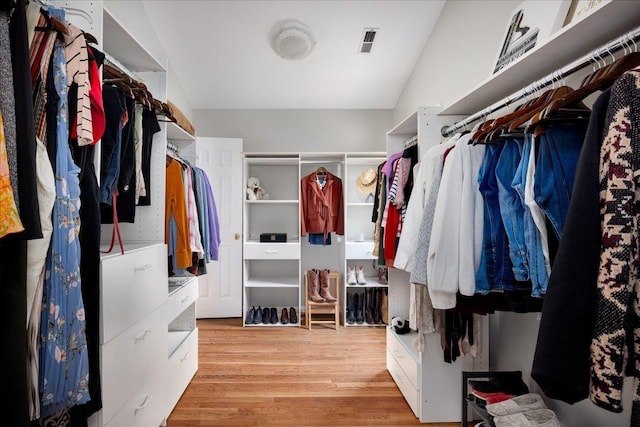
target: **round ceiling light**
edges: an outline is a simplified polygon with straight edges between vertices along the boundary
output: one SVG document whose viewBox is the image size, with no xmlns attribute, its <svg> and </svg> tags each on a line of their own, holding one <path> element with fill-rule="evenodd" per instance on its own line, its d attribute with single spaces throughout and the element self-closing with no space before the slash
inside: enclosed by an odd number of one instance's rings
<svg viewBox="0 0 640 427">
<path fill-rule="evenodd" d="M 316 42 L 313 34 L 310 28 L 305 24 L 299 21 L 291 19 L 287 19 L 276 23 L 271 29 L 269 36 L 272 48 L 277 54 L 283 58 L 293 60 L 302 59 L 311 53 Z"/>
</svg>

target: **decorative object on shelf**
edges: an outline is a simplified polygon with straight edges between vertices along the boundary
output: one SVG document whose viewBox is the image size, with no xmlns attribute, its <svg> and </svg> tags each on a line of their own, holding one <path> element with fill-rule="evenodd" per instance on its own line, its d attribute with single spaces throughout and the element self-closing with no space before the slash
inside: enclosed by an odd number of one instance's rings
<svg viewBox="0 0 640 427">
<path fill-rule="evenodd" d="M 263 243 L 283 243 L 287 242 L 287 233 L 261 233 L 260 236 L 260 242 Z"/>
<path fill-rule="evenodd" d="M 367 168 L 362 170 L 358 176 L 355 181 L 358 188 L 363 194 L 372 194 L 376 190 L 377 178 L 377 172 L 371 168 Z"/>
<path fill-rule="evenodd" d="M 559 0 L 541 2 L 532 0 L 526 0 L 517 7 L 512 14 L 500 50 L 498 54 L 492 74 L 496 73 L 518 59 L 539 44 L 543 43 L 563 25 L 569 9 L 571 2 Z"/>
<path fill-rule="evenodd" d="M 394 331 L 398 334 L 405 334 L 409 332 L 410 330 L 410 326 L 408 321 L 401 317 L 395 316 L 397 317 L 393 317 L 391 321 L 391 325 Z"/>
<path fill-rule="evenodd" d="M 260 186 L 260 182 L 258 178 L 254 177 L 249 177 L 247 180 L 247 187 L 246 192 L 247 196 L 247 200 L 268 200 L 270 197 L 266 190 Z"/>
<path fill-rule="evenodd" d="M 574 0 L 571 5 L 571 9 L 568 14 L 567 19 L 568 23 L 574 23 L 579 21 L 583 19 L 587 16 L 593 13 L 598 9 L 604 5 L 612 1 L 613 0 Z"/>
</svg>

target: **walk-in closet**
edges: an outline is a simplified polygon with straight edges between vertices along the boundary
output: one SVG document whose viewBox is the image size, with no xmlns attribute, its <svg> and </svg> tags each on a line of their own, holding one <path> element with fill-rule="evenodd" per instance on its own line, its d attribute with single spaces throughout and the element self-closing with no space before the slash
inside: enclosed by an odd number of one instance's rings
<svg viewBox="0 0 640 427">
<path fill-rule="evenodd" d="M 640 181 L 640 2 L 633 0 L 339 0 L 252 1 L 130 0 L 2 0 L 0 8 L 0 287 L 3 292 L 3 350 L 0 357 L 0 427 L 392 426 L 489 427 L 640 427 Z"/>
</svg>

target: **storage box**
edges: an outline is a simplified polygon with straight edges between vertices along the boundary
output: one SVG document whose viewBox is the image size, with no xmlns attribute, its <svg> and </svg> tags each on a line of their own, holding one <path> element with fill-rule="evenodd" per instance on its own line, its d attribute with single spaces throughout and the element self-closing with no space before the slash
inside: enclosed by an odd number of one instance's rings
<svg viewBox="0 0 640 427">
<path fill-rule="evenodd" d="M 285 233 L 261 233 L 260 236 L 260 242 L 272 243 L 277 242 L 287 242 L 287 234 Z"/>
</svg>

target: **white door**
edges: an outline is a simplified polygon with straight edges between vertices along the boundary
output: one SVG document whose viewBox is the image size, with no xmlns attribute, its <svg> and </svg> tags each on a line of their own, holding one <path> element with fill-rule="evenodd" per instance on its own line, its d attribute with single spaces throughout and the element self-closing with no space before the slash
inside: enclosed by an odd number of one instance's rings
<svg viewBox="0 0 640 427">
<path fill-rule="evenodd" d="M 196 318 L 213 318 L 242 317 L 242 207 L 244 192 L 242 165 L 243 140 L 239 138 L 212 138 L 198 137 L 196 143 L 196 165 L 204 170 L 209 178 L 216 202 L 221 232 L 221 242 L 218 261 L 213 261 L 207 265 L 207 274 L 199 277 L 199 298 L 196 304 Z"/>
</svg>

